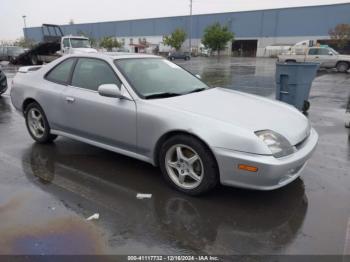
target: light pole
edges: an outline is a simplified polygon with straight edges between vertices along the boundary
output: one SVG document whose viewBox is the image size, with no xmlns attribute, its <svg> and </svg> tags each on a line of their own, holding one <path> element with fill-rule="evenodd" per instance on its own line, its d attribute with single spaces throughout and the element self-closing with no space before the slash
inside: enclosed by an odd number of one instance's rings
<svg viewBox="0 0 350 262">
<path fill-rule="evenodd" d="M 26 40 L 26 26 L 27 28 L 26 23 L 26 15 L 22 15 L 22 16 L 24 23 L 24 37 Z"/>
<path fill-rule="evenodd" d="M 191 51 L 192 43 L 191 45 L 192 39 L 192 12 L 193 0 L 190 0 L 190 25 L 189 32 L 190 30 L 189 35 L 189 47 L 190 57 L 191 55 Z"/>
</svg>

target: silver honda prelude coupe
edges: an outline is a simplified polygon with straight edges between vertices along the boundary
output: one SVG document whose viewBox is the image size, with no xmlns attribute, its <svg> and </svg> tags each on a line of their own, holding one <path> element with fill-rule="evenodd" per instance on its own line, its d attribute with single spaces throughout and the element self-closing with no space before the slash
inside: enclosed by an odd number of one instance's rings
<svg viewBox="0 0 350 262">
<path fill-rule="evenodd" d="M 293 107 L 286 104 L 261 97 L 222 88 L 210 88 L 198 78 L 172 62 L 157 56 L 124 54 L 114 55 L 101 54 L 100 53 L 64 56 L 42 67 L 21 67 L 15 77 L 11 91 L 11 97 L 14 107 L 24 115 L 29 133 L 37 143 L 51 143 L 58 135 L 74 139 L 144 161 L 160 167 L 166 181 L 179 190 L 188 194 L 197 195 L 210 190 L 220 183 L 224 185 L 261 190 L 273 190 L 284 186 L 296 179 L 301 173 L 317 144 L 318 136 L 306 117 Z"/>
</svg>

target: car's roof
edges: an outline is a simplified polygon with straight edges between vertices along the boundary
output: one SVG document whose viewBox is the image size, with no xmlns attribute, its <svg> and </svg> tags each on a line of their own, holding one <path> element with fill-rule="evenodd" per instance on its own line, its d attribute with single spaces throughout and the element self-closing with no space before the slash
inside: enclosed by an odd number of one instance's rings
<svg viewBox="0 0 350 262">
<path fill-rule="evenodd" d="M 70 56 L 77 57 L 90 57 L 108 59 L 112 59 L 114 60 L 119 59 L 138 58 L 161 58 L 160 56 L 145 54 L 130 53 L 124 52 L 99 52 L 97 53 L 92 53 L 80 54 L 72 55 Z"/>
</svg>

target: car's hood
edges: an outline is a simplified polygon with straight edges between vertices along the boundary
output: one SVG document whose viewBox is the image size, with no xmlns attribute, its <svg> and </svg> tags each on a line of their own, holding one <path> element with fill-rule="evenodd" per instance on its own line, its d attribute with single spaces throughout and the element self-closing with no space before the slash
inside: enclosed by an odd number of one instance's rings
<svg viewBox="0 0 350 262">
<path fill-rule="evenodd" d="M 296 109 L 286 104 L 261 97 L 231 90 L 222 88 L 214 88 L 209 90 L 171 98 L 150 100 L 153 103 L 165 107 L 187 112 L 225 122 L 253 132 L 261 130 L 272 130 L 286 137 L 293 146 L 305 139 L 310 130 L 309 120 Z"/>
<path fill-rule="evenodd" d="M 338 59 L 349 61 L 350 61 L 350 55 L 338 55 Z"/>
<path fill-rule="evenodd" d="M 73 48 L 71 51 L 72 54 L 76 54 L 91 53 L 97 53 L 97 50 L 92 48 Z"/>
</svg>

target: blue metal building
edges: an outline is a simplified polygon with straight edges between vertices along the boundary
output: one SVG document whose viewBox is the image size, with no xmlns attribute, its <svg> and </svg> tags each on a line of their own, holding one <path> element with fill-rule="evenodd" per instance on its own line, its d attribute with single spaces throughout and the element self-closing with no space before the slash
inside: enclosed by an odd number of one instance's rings
<svg viewBox="0 0 350 262">
<path fill-rule="evenodd" d="M 276 44 L 293 44 L 303 40 L 312 40 L 329 39 L 328 33 L 330 29 L 341 23 L 350 23 L 350 3 L 342 4 L 277 9 L 224 13 L 196 15 L 192 16 L 192 42 L 195 47 L 199 45 L 204 29 L 209 25 L 215 22 L 228 25 L 231 30 L 235 33 L 236 45 L 241 43 L 241 48 L 251 49 L 259 55 L 266 46 Z M 66 25 L 62 25 L 63 32 L 66 34 L 84 34 L 97 39 L 107 36 L 112 36 L 122 40 L 126 45 L 137 42 L 140 39 L 146 39 L 146 41 L 155 44 L 159 44 L 162 40 L 162 36 L 169 34 L 177 28 L 182 28 L 186 30 L 190 27 L 190 16 L 178 16 L 174 17 L 157 18 L 119 21 Z M 33 27 L 25 29 L 25 35 L 29 38 L 37 41 L 41 40 L 41 27 Z"/>
</svg>

